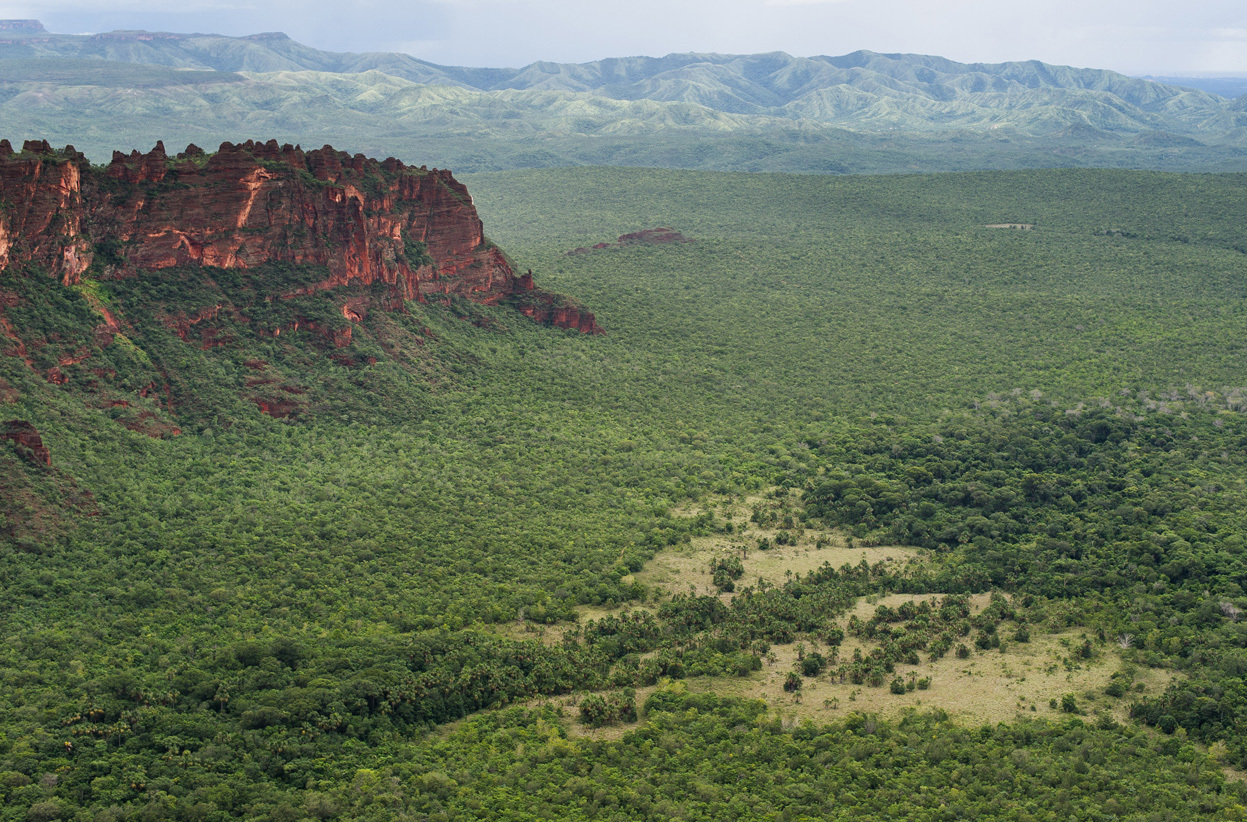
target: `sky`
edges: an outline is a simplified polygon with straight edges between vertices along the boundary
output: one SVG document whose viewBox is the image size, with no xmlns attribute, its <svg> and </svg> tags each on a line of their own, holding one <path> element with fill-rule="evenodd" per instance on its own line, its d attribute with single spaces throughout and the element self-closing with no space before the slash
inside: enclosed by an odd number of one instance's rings
<svg viewBox="0 0 1247 822">
<path fill-rule="evenodd" d="M 139 29 L 240 35 L 279 30 L 308 45 L 332 51 L 401 51 L 438 64 L 517 67 L 537 61 L 584 62 L 611 57 L 691 52 L 748 53 L 784 51 L 797 56 L 840 55 L 861 49 L 938 55 L 965 63 L 1036 59 L 1056 64 L 1109 69 L 1135 75 L 1247 74 L 1247 2 L 1240 0 L 1024 0 L 625 0 L 267 0 L 184 0 L 176 5 L 133 0 L 0 0 L 0 18 L 35 18 L 53 32 L 78 33 Z"/>
</svg>

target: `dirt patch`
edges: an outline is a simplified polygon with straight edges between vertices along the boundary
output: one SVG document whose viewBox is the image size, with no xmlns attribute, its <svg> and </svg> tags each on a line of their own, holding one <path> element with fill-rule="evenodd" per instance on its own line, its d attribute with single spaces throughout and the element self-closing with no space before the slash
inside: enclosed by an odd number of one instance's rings
<svg viewBox="0 0 1247 822">
<path fill-rule="evenodd" d="M 902 546 L 860 546 L 836 531 L 824 529 L 788 529 L 795 545 L 774 545 L 782 527 L 750 522 L 751 511 L 760 504 L 776 504 L 773 498 L 754 496 L 735 500 L 715 500 L 704 505 L 681 505 L 672 514 L 692 518 L 711 510 L 719 522 L 733 522 L 733 532 L 692 538 L 690 542 L 662 550 L 632 577 L 647 590 L 643 601 L 610 606 L 582 605 L 575 608 L 579 624 L 628 611 L 657 611 L 660 604 L 679 592 L 718 597 L 727 604 L 735 597 L 735 592 L 721 592 L 712 584 L 711 560 L 728 555 L 741 557 L 746 572 L 737 583 L 739 588 L 755 585 L 761 579 L 772 585 L 781 585 L 791 577 L 806 575 L 828 564 L 835 568 L 865 561 L 872 566 L 881 562 L 902 565 L 922 561 L 920 549 Z M 538 640 L 549 646 L 561 645 L 565 633 L 578 627 L 571 623 L 545 625 L 523 620 L 492 626 L 491 631 L 511 639 Z M 758 549 L 759 540 L 767 540 L 773 547 L 767 550 Z M 867 603 L 865 617 L 872 615 L 876 604 Z"/>
<path fill-rule="evenodd" d="M 523 620 L 518 620 L 489 626 L 490 632 L 509 639 L 526 641 L 537 640 L 550 647 L 556 647 L 561 646 L 564 634 L 568 631 L 576 628 L 575 623 L 558 623 L 550 625 Z M 588 618 L 582 615 L 579 620 L 583 622 Z"/>
<path fill-rule="evenodd" d="M 988 224 L 983 227 L 1001 229 L 1032 230 L 1035 228 L 1035 224 L 1023 223 L 998 223 L 994 224 Z"/>
<path fill-rule="evenodd" d="M 142 409 L 135 413 L 118 417 L 117 421 L 127 429 L 157 439 L 181 435 L 181 429 L 171 421 L 152 410 Z"/>
<path fill-rule="evenodd" d="M 719 593 L 713 584 L 710 566 L 713 559 L 729 555 L 741 557 L 746 572 L 738 582 L 739 586 L 756 585 L 760 578 L 773 585 L 781 584 L 791 577 L 807 575 L 825 565 L 838 568 L 846 564 L 855 565 L 864 560 L 871 565 L 881 562 L 904 564 L 918 559 L 918 549 L 894 546 L 880 547 L 849 547 L 838 534 L 821 532 L 806 532 L 796 544 L 759 551 L 754 540 L 718 536 L 695 538 L 688 544 L 661 552 L 635 575 L 636 580 L 650 590 L 653 597 L 667 598 L 676 593 L 694 593 L 698 595 L 719 595 L 726 603 L 732 600 L 734 593 Z M 747 533 L 752 537 L 768 534 L 765 529 L 752 529 Z M 819 547 L 820 539 L 827 543 Z"/>
</svg>

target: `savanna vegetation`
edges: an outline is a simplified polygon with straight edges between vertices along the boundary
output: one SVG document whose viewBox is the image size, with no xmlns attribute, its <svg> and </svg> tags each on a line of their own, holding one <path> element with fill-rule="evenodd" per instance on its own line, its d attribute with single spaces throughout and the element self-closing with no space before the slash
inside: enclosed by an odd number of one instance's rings
<svg viewBox="0 0 1247 822">
<path fill-rule="evenodd" d="M 1247 791 L 1222 769 L 1247 764 L 1247 633 L 1244 629 L 1244 316 L 1247 204 L 1243 177 L 1076 171 L 842 178 L 569 168 L 467 178 L 490 235 L 524 269 L 595 311 L 606 337 L 541 328 L 508 309 L 455 301 L 368 312 L 342 349 L 324 341 L 344 319 L 326 296 L 273 305 L 259 297 L 266 281 L 312 275 L 282 268 L 241 274 L 187 269 L 65 288 L 38 271 L 6 271 L 2 289 L 21 297 L 5 315 L 41 344 L 0 362 L 2 418 L 33 420 L 53 454 L 50 469 L 0 442 L 5 490 L 0 573 L 0 819 L 961 819 L 1243 819 Z M 998 659 L 1010 647 L 1075 629 L 1066 664 L 1111 659 L 1120 670 L 1094 704 L 1081 692 L 993 727 L 922 710 L 880 718 L 840 707 L 809 723 L 785 717 L 781 701 L 843 679 L 894 699 L 940 691 L 939 658 Z M 752 578 L 746 560 L 829 527 L 857 545 L 913 545 L 917 562 L 825 564 L 780 580 Z M 664 590 L 637 580 L 653 556 L 713 534 L 737 547 L 700 566 L 713 591 Z M 803 647 L 768 704 L 700 691 L 761 676 L 778 648 Z M 118 376 L 107 381 L 70 360 L 91 340 L 101 304 L 130 323 L 100 354 Z M 654 226 L 673 226 L 695 243 L 565 252 Z M 710 503 L 748 496 L 768 544 L 751 542 Z M 226 296 L 240 311 L 179 338 L 162 318 L 189 316 Z M 1173 675 L 1169 690 L 1135 690 L 1146 669 Z M 913 600 L 854 613 L 862 600 L 899 592 Z M 291 311 L 316 322 L 274 335 Z M 42 378 L 54 366 L 69 378 L 62 386 Z M 692 500 L 702 514 L 672 512 Z"/>
</svg>

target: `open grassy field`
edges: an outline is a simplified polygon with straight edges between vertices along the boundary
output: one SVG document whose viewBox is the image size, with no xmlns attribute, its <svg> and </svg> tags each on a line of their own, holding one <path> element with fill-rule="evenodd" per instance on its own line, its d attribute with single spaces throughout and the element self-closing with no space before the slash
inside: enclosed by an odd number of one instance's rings
<svg viewBox="0 0 1247 822">
<path fill-rule="evenodd" d="M 1027 642 L 1006 642 L 1000 650 L 977 650 L 964 660 L 951 655 L 913 665 L 897 664 L 896 675 L 904 679 L 930 677 L 930 688 L 895 695 L 886 687 L 859 686 L 827 673 L 807 679 L 798 693 L 784 690 L 786 674 L 798 666 L 800 656 L 811 651 L 830 653 L 833 648 L 814 635 L 771 647 L 762 670 L 747 677 L 699 677 L 688 680 L 689 691 L 765 701 L 781 715 L 800 721 L 826 722 L 854 711 L 895 718 L 914 710 L 940 710 L 964 723 L 1005 723 L 1027 715 L 1058 719 L 1069 716 L 1060 703 L 1070 694 L 1079 713 L 1129 722 L 1129 699 L 1162 692 L 1177 676 L 1172 670 L 1140 667 L 1124 660 L 1113 646 L 1091 659 L 1078 659 L 1074 651 L 1088 636 L 1086 629 L 1058 629 L 1053 626 L 1032 632 Z M 579 606 L 576 613 L 581 624 L 637 610 L 655 612 L 658 603 L 676 594 L 717 597 L 726 603 L 739 594 L 719 591 L 711 582 L 710 563 L 723 555 L 743 556 L 743 582 L 778 584 L 812 573 L 827 563 L 833 566 L 883 563 L 909 569 L 924 563 L 924 552 L 906 546 L 856 545 L 835 529 L 804 529 L 794 544 L 757 550 L 759 540 L 773 542 L 781 528 L 751 523 L 749 514 L 756 509 L 793 503 L 782 491 L 682 504 L 674 513 L 693 518 L 710 510 L 737 526 L 732 534 L 697 537 L 657 553 L 634 577 L 648 592 L 647 605 Z M 575 720 L 580 694 L 535 700 L 527 704 L 561 707 L 569 733 L 595 739 L 618 739 L 627 726 L 587 727 Z M 939 601 L 940 592 L 921 595 L 894 593 L 859 597 L 839 622 L 855 617 L 867 621 L 880 605 L 896 608 L 907 602 Z M 540 635 L 549 644 L 560 644 L 568 626 L 506 625 L 501 633 L 513 637 Z M 1123 668 L 1129 669 L 1133 695 L 1125 699 L 1105 695 L 1105 688 Z M 857 650 L 867 655 L 879 643 L 849 636 L 834 652 L 846 659 Z M 973 614 L 989 605 L 989 593 L 969 597 Z M 637 702 L 642 702 L 657 686 L 637 688 Z M 1007 622 L 998 630 L 1007 637 L 1015 633 L 1018 625 Z"/>
</svg>

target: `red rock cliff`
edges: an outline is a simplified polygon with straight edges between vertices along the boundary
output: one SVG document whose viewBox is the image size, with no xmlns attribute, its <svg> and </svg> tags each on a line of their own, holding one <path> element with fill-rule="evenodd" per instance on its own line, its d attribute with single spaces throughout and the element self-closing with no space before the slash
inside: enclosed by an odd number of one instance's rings
<svg viewBox="0 0 1247 822">
<path fill-rule="evenodd" d="M 0 270 L 13 263 L 36 262 L 71 286 L 93 265 L 101 278 L 140 276 L 143 270 L 200 264 L 223 268 L 250 268 L 267 262 L 324 265 L 328 277 L 302 293 L 351 283 L 388 285 L 395 299 L 423 300 L 432 295 L 458 294 L 478 302 L 494 303 L 519 294 L 532 303 L 532 278 L 516 276 L 500 251 L 487 242 L 470 194 L 448 171 L 409 167 L 394 158 L 379 161 L 326 147 L 310 151 L 272 141 L 265 143 L 224 144 L 211 156 L 194 146 L 171 158 L 160 143 L 148 154 L 115 152 L 111 164 L 100 171 L 70 146 L 56 151 L 43 141 L 27 141 L 19 154 L 7 141 L 0 141 Z M 601 333 L 590 313 L 572 310 L 527 313 L 540 321 L 589 333 Z"/>
<path fill-rule="evenodd" d="M 14 442 L 18 447 L 19 454 L 29 462 L 51 466 L 50 452 L 44 444 L 38 431 L 31 423 L 21 420 L 11 420 L 0 425 L 0 441 L 8 440 Z"/>
</svg>

